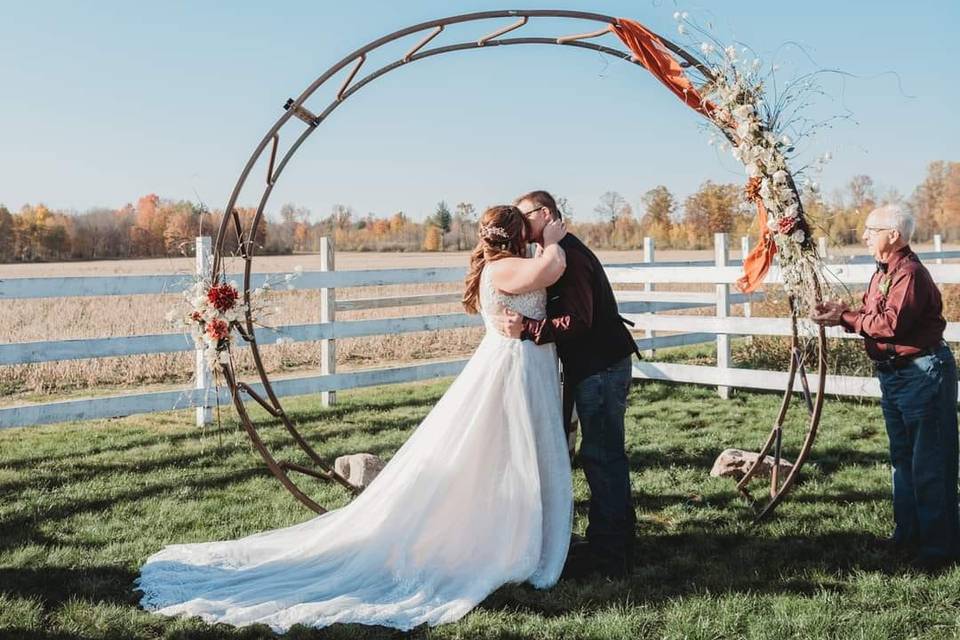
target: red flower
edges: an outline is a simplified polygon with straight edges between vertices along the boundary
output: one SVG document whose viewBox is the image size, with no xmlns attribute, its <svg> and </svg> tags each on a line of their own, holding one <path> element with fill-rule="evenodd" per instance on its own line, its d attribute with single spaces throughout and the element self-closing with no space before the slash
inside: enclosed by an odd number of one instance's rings
<svg viewBox="0 0 960 640">
<path fill-rule="evenodd" d="M 219 319 L 214 319 L 206 325 L 206 333 L 212 338 L 219 340 L 229 337 L 229 326 L 227 322 Z"/>
<path fill-rule="evenodd" d="M 794 217 L 783 217 L 778 222 L 778 229 L 781 234 L 787 235 L 793 232 L 796 228 L 800 218 Z"/>
<path fill-rule="evenodd" d="M 211 287 L 208 291 L 208 301 L 218 310 L 222 312 L 231 309 L 234 305 L 238 297 L 238 291 L 231 285 L 225 283 Z"/>
<path fill-rule="evenodd" d="M 202 315 L 199 311 L 195 311 L 191 313 L 190 318 L 194 321 L 199 323 L 202 322 Z"/>
</svg>

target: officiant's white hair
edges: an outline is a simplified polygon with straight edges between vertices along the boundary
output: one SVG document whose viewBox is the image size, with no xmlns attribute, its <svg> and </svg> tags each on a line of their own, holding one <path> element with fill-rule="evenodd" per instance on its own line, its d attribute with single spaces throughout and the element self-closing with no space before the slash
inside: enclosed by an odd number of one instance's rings
<svg viewBox="0 0 960 640">
<path fill-rule="evenodd" d="M 910 242 L 915 229 L 915 219 L 913 215 L 899 205 L 893 204 L 888 204 L 875 209 L 870 213 L 876 218 L 880 218 L 886 221 L 889 226 L 898 230 L 903 238 L 908 242 Z"/>
</svg>

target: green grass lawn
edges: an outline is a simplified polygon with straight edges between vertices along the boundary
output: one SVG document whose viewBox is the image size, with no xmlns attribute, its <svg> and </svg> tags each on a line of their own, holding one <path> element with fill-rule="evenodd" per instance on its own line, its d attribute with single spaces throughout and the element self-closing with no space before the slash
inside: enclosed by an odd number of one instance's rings
<svg viewBox="0 0 960 640">
<path fill-rule="evenodd" d="M 562 582 L 546 593 L 521 585 L 506 585 L 458 624 L 415 630 L 410 636 L 436 638 L 948 638 L 960 636 L 960 568 L 929 577 L 875 544 L 891 531 L 890 482 L 882 420 L 875 401 L 828 400 L 818 441 L 801 483 L 770 522 L 751 527 L 751 508 L 735 494 L 732 480 L 708 477 L 713 458 L 728 445 L 755 450 L 765 437 L 780 398 L 773 394 L 739 392 L 725 402 L 708 388 L 642 382 L 634 386 L 627 415 L 628 445 L 638 523 L 638 567 L 632 579 L 621 581 Z M 231 538 L 299 522 L 311 517 L 271 476 L 232 421 L 203 433 L 193 426 L 190 412 L 0 431 L 0 636 L 7 638 L 275 638 L 267 627 L 235 628 L 156 616 L 138 609 L 131 585 L 143 560 L 165 544 Z M 322 410 L 316 397 L 291 399 L 284 404 L 326 458 L 365 450 L 389 459 L 447 387 L 448 381 L 340 393 L 338 406 Z M 404 636 L 386 629 L 347 625 L 318 630 L 296 627 L 285 638 L 375 638 Z M 309 484 L 313 495 L 329 507 L 343 504 L 347 495 L 332 485 Z M 786 441 L 788 457 L 795 453 L 806 420 L 798 401 Z M 575 472 L 578 532 L 585 526 L 586 486 L 581 472 Z M 263 431 L 277 447 L 285 441 L 275 423 Z"/>
</svg>

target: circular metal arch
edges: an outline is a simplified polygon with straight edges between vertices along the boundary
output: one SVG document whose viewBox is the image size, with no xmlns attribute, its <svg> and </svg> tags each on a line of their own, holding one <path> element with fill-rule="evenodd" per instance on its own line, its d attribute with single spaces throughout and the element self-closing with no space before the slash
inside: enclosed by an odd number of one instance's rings
<svg viewBox="0 0 960 640">
<path fill-rule="evenodd" d="M 245 431 L 275 477 L 303 504 L 319 514 L 326 510 L 304 492 L 290 476 L 290 471 L 338 483 L 355 493 L 359 490 L 326 463 L 306 441 L 283 409 L 263 365 L 249 303 L 255 233 L 273 189 L 287 164 L 303 143 L 332 112 L 355 93 L 384 74 L 417 61 L 445 53 L 498 46 L 533 44 L 566 46 L 590 50 L 621 59 L 644 69 L 633 53 L 585 41 L 609 33 L 609 26 L 618 24 L 618 18 L 598 13 L 563 10 L 500 10 L 465 14 L 423 22 L 394 32 L 371 42 L 347 55 L 312 82 L 297 98 L 286 100 L 285 111 L 263 137 L 244 167 L 230 196 L 214 243 L 212 271 L 214 282 L 224 280 L 224 245 L 227 237 L 235 234 L 239 255 L 244 261 L 243 294 L 246 305 L 245 321 L 234 326 L 251 349 L 256 369 L 266 397 L 261 396 L 249 384 L 238 381 L 231 363 L 222 363 L 221 368 Z M 794 482 L 815 438 L 822 406 L 825 375 L 825 335 L 821 328 L 818 338 L 818 362 L 819 384 L 815 396 L 807 390 L 796 324 L 794 320 L 789 379 L 777 421 L 764 447 L 759 460 L 772 448 L 779 459 L 781 428 L 790 400 L 797 370 L 801 373 L 811 418 L 801 451 L 789 476 L 781 484 L 775 474 L 771 480 L 770 499 L 759 507 L 758 520 L 772 512 Z M 264 443 L 244 404 L 244 395 L 254 400 L 281 423 L 314 466 L 310 467 L 277 460 Z M 599 23 L 605 26 L 595 31 L 555 37 L 502 37 L 536 18 L 558 18 Z M 430 48 L 426 48 L 448 25 L 514 17 L 514 21 L 474 40 Z M 256 164 L 264 158 L 267 163 L 265 184 L 254 216 L 245 228 L 235 208 L 240 194 Z M 370 53 L 388 44 L 422 32 L 427 32 L 402 57 L 357 79 Z M 352 64 L 333 100 L 319 112 L 311 111 L 305 104 L 320 87 Z M 681 67 L 696 69 L 707 82 L 714 78 L 707 65 L 669 40 L 657 35 L 663 45 L 680 60 Z M 278 160 L 281 129 L 295 120 L 305 126 Z M 745 486 L 758 469 L 755 464 L 737 487 L 747 497 Z"/>
</svg>

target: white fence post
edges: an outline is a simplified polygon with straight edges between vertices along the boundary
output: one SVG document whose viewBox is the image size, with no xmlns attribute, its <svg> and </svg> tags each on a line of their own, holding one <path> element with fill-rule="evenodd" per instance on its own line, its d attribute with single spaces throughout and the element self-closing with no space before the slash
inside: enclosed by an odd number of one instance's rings
<svg viewBox="0 0 960 640">
<path fill-rule="evenodd" d="M 336 345 L 333 339 L 321 340 L 321 375 L 329 375 L 336 372 Z M 335 319 L 335 288 L 320 288 L 321 311 L 320 309 L 321 323 L 333 323 Z M 333 239 L 329 237 L 322 237 L 320 241 L 321 255 L 321 272 L 335 271 L 335 260 Z M 336 403 L 336 391 L 322 391 L 321 396 L 322 406 L 330 406 Z"/>
<path fill-rule="evenodd" d="M 201 390 L 199 402 L 196 407 L 196 425 L 202 427 L 212 422 L 211 392 L 216 393 L 212 383 L 212 374 L 206 364 L 203 350 L 199 349 L 195 351 L 195 389 Z M 209 236 L 195 237 L 195 272 L 198 277 L 208 280 L 212 277 L 212 242 Z"/>
<path fill-rule="evenodd" d="M 728 244 L 728 236 L 724 233 L 714 233 L 715 264 L 718 268 L 728 266 L 729 257 Z M 716 284 L 716 318 L 728 318 L 730 309 L 729 298 L 729 284 Z M 730 364 L 730 353 L 729 336 L 718 334 L 716 338 L 717 366 L 721 368 L 728 368 Z M 718 395 L 724 399 L 729 398 L 730 387 L 726 386 L 718 386 Z"/>
<path fill-rule="evenodd" d="M 824 236 L 820 236 L 817 240 L 818 247 L 818 251 L 821 259 L 826 260 L 828 256 L 827 245 L 827 238 Z"/>
<path fill-rule="evenodd" d="M 655 243 L 653 238 L 644 236 L 643 241 L 643 262 L 649 264 L 655 263 Z M 654 290 L 654 284 L 648 282 L 644 284 L 644 291 L 650 292 Z M 654 331 L 650 329 L 645 329 L 645 337 L 652 339 L 654 336 Z M 655 349 L 649 349 L 644 352 L 646 357 L 654 357 L 655 353 Z"/>
<path fill-rule="evenodd" d="M 943 251 L 942 240 L 941 234 L 936 234 L 933 236 L 934 250 L 935 252 L 940 253 Z M 935 260 L 936 264 L 943 264 L 943 258 L 938 258 Z"/>
</svg>

